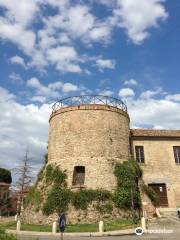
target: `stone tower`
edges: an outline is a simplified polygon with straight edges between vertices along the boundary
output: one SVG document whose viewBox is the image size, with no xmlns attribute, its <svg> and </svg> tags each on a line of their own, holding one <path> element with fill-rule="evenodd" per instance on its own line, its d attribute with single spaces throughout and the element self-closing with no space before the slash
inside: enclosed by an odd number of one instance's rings
<svg viewBox="0 0 180 240">
<path fill-rule="evenodd" d="M 100 96 L 78 96 L 61 100 L 53 105 L 53 110 L 49 120 L 50 125 L 49 130 L 48 155 L 48 164 L 57 165 L 61 169 L 66 171 L 68 177 L 67 182 L 69 188 L 87 188 L 96 189 L 101 188 L 109 190 L 113 190 L 116 186 L 116 180 L 113 171 L 112 165 L 115 160 L 120 162 L 128 159 L 129 145 L 129 118 L 125 104 L 121 101 L 115 98 Z"/>
</svg>

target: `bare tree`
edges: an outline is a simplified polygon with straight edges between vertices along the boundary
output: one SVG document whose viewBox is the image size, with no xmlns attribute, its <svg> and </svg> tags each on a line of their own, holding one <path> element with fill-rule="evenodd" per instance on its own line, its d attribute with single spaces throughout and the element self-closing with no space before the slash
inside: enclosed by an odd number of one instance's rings
<svg viewBox="0 0 180 240">
<path fill-rule="evenodd" d="M 28 151 L 26 148 L 24 159 L 23 159 L 21 164 L 17 166 L 14 170 L 15 170 L 15 174 L 19 175 L 18 176 L 18 179 L 16 185 L 16 186 L 18 190 L 18 198 L 17 210 L 17 214 L 20 215 L 23 207 L 23 203 L 27 189 L 30 187 L 33 178 L 32 175 L 32 167 L 30 163 L 30 159 L 31 160 L 28 155 Z"/>
</svg>

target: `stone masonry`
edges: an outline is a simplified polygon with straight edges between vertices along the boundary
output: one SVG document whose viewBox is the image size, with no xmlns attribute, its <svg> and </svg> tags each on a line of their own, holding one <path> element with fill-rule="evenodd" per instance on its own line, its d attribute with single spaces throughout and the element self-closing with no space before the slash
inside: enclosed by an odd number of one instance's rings
<svg viewBox="0 0 180 240">
<path fill-rule="evenodd" d="M 48 147 L 48 163 L 58 165 L 62 170 L 66 170 L 67 176 L 68 187 L 72 187 L 73 170 L 75 166 L 85 166 L 85 180 L 84 187 L 93 189 L 102 188 L 109 190 L 113 190 L 116 186 L 116 180 L 113 171 L 113 167 L 112 165 L 114 161 L 123 161 L 128 159 L 129 133 L 129 118 L 127 113 L 117 108 L 103 105 L 84 105 L 80 106 L 67 107 L 57 111 L 51 115 L 50 120 L 49 138 Z"/>
</svg>

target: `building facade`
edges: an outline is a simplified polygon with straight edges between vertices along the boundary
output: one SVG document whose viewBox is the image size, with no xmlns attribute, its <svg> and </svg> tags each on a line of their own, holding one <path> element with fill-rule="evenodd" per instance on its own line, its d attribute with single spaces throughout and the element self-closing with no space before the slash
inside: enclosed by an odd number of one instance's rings
<svg viewBox="0 0 180 240">
<path fill-rule="evenodd" d="M 143 177 L 144 181 L 154 189 L 158 196 L 157 207 L 165 207 L 174 208 L 180 205 L 180 130 L 169 130 L 131 129 L 130 131 L 130 135 L 132 152 L 136 160 L 140 165 L 143 170 Z"/>
<path fill-rule="evenodd" d="M 143 180 L 154 189 L 158 196 L 157 207 L 165 207 L 174 208 L 180 205 L 180 130 L 164 130 L 142 129 L 130 129 L 130 118 L 125 105 L 122 101 L 110 97 L 98 96 L 81 96 L 62 100 L 54 104 L 50 120 L 48 148 L 48 164 L 53 164 L 58 166 L 67 173 L 68 179 L 67 178 L 68 187 L 72 189 L 87 188 L 96 189 L 101 188 L 113 191 L 116 186 L 116 180 L 113 171 L 113 166 L 115 162 L 121 162 L 129 160 L 132 156 L 141 166 L 143 170 Z M 144 200 L 143 205 L 147 204 Z"/>
<path fill-rule="evenodd" d="M 8 205 L 7 207 L 8 203 L 10 191 L 9 188 L 10 188 L 10 184 L 4 182 L 0 182 L 0 216 L 8 211 Z"/>
</svg>

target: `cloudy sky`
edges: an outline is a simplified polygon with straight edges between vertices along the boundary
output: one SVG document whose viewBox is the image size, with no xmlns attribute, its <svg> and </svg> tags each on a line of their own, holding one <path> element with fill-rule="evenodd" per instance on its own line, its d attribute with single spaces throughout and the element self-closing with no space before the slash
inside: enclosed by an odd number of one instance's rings
<svg viewBox="0 0 180 240">
<path fill-rule="evenodd" d="M 57 100 L 64 97 L 82 94 L 102 94 L 121 98 L 127 105 L 132 127 L 161 128 L 180 128 L 180 62 L 179 58 L 180 50 L 180 0 L 174 0 L 62 0 L 0 0 L 0 142 L 0 167 L 12 168 L 20 162 L 23 157 L 25 149 L 29 149 L 35 171 L 37 171 L 42 164 L 47 145 L 48 125 L 48 120 L 51 109 L 51 104 Z"/>
</svg>

